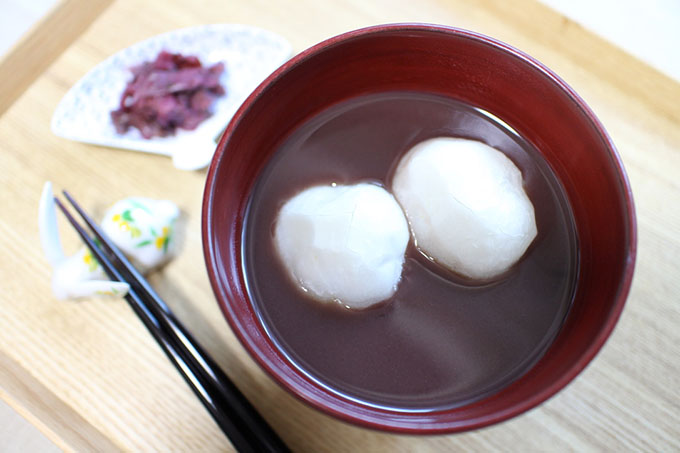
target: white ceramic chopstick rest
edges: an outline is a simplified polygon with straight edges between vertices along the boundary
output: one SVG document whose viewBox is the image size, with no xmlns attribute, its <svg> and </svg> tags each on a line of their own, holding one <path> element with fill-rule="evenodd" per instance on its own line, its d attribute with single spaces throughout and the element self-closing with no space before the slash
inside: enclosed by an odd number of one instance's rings
<svg viewBox="0 0 680 453">
<path fill-rule="evenodd" d="M 176 241 L 174 237 L 175 223 L 179 215 L 179 209 L 173 202 L 166 200 L 156 200 L 139 197 L 130 197 L 117 202 L 107 211 L 101 223 L 102 228 L 106 234 L 130 260 L 135 267 L 142 273 L 146 273 L 168 261 L 176 252 Z"/>
<path fill-rule="evenodd" d="M 142 272 L 146 272 L 166 262 L 172 255 L 175 250 L 173 236 L 174 224 L 179 215 L 179 209 L 171 202 L 164 200 L 160 201 L 143 198 L 128 198 L 113 205 L 107 212 L 101 226 L 114 242 Z M 51 183 L 45 182 L 39 208 L 39 227 L 42 246 L 47 259 L 53 268 L 52 289 L 55 296 L 60 299 L 74 299 L 94 297 L 123 297 L 130 290 L 127 283 L 109 281 L 99 263 L 86 247 L 82 247 L 74 255 L 66 256 L 62 248 L 57 226 L 56 211 Z"/>
<path fill-rule="evenodd" d="M 46 182 L 43 188 L 39 206 L 39 228 L 42 248 L 53 270 L 52 279 L 52 291 L 57 299 L 73 299 L 98 296 L 121 297 L 128 293 L 129 287 L 127 283 L 107 281 L 107 277 L 98 262 L 86 247 L 82 247 L 74 255 L 66 256 L 62 247 L 57 226 L 56 211 L 51 182 Z"/>
</svg>

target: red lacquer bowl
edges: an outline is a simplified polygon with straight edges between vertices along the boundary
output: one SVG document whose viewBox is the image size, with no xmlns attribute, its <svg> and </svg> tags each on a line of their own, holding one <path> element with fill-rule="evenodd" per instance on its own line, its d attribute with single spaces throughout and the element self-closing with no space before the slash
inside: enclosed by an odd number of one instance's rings
<svg viewBox="0 0 680 453">
<path fill-rule="evenodd" d="M 222 137 L 209 170 L 203 202 L 203 242 L 208 271 L 216 298 L 230 325 L 251 355 L 279 384 L 299 398 L 322 411 L 363 426 L 405 433 L 431 434 L 462 431 L 481 427 L 513 417 L 545 401 L 574 379 L 594 357 L 612 331 L 623 308 L 632 280 L 636 247 L 636 223 L 630 186 L 614 145 L 593 113 L 571 88 L 542 64 L 512 47 L 477 33 L 436 25 L 393 24 L 370 27 L 331 38 L 295 56 L 264 81 L 242 105 Z M 405 90 L 441 94 L 481 108 L 504 120 L 542 153 L 565 188 L 575 219 L 579 245 L 580 263 L 575 297 L 564 326 L 544 356 L 525 375 L 496 394 L 470 404 L 448 410 L 424 413 L 382 409 L 344 398 L 318 384 L 295 367 L 276 346 L 261 323 L 247 294 L 241 257 L 244 211 L 257 176 L 284 138 L 309 117 L 331 105 L 361 94 Z"/>
</svg>

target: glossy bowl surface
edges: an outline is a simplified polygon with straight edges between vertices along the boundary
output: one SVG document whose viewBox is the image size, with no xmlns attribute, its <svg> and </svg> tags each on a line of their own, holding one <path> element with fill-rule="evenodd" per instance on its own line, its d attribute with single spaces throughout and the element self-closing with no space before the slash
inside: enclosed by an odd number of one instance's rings
<svg viewBox="0 0 680 453">
<path fill-rule="evenodd" d="M 535 59 L 499 41 L 468 31 L 435 25 L 415 24 L 391 24 L 360 29 L 329 39 L 297 55 L 272 74 L 245 101 L 223 135 L 209 170 L 203 201 L 203 245 L 208 271 L 215 296 L 229 324 L 254 359 L 283 387 L 307 403 L 338 418 L 367 427 L 406 433 L 432 434 L 463 431 L 482 427 L 513 417 L 545 401 L 573 380 L 596 355 L 614 328 L 622 310 L 631 285 L 636 251 L 636 224 L 631 190 L 621 160 L 603 127 L 581 98 L 561 79 Z M 337 103 L 356 96 L 389 91 L 418 91 L 443 95 L 479 107 L 502 119 L 541 152 L 563 185 L 573 211 L 579 243 L 579 265 L 577 285 L 572 307 L 558 336 L 540 361 L 518 380 L 490 397 L 453 409 L 425 413 L 383 409 L 340 397 L 317 383 L 296 368 L 276 346 L 261 323 L 248 296 L 242 264 L 242 228 L 249 195 L 259 173 L 285 138 L 309 117 Z"/>
</svg>

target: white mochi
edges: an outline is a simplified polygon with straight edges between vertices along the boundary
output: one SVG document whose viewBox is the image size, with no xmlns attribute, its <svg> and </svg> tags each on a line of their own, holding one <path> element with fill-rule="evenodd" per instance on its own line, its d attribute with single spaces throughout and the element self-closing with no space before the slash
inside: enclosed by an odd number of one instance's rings
<svg viewBox="0 0 680 453">
<path fill-rule="evenodd" d="M 424 254 L 453 271 L 473 279 L 491 279 L 506 271 L 521 258 L 537 234 L 533 205 L 524 191 L 521 173 L 511 160 L 501 152 L 479 141 L 442 137 L 424 141 L 413 147 L 399 162 L 392 184 L 394 194 L 404 210 L 417 246 Z"/>
<path fill-rule="evenodd" d="M 274 232 L 276 248 L 290 276 L 306 291 L 317 300 L 338 302 L 352 309 L 363 309 L 389 298 L 394 294 L 400 280 L 406 249 L 410 236 L 407 222 L 400 207 L 392 195 L 379 186 L 367 183 L 353 185 L 340 185 L 318 186 L 306 189 L 292 198 L 283 205 L 277 219 Z"/>
</svg>

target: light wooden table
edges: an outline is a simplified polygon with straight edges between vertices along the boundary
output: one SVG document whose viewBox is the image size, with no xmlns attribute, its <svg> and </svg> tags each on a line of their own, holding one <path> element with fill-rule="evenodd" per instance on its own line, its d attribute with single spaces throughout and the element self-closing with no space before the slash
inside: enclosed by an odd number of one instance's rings
<svg viewBox="0 0 680 453">
<path fill-rule="evenodd" d="M 67 0 L 0 64 L 0 113 L 0 172 L 1 207 L 0 234 L 0 396 L 66 451 L 227 451 L 232 448 L 125 303 L 109 301 L 58 302 L 50 295 L 50 270 L 40 250 L 36 220 L 39 195 L 45 179 L 72 191 L 86 208 L 99 214 L 111 202 L 130 195 L 171 198 L 181 206 L 186 222 L 184 248 L 179 258 L 151 280 L 159 292 L 295 451 L 440 451 L 452 449 L 526 451 L 680 451 L 680 440 L 680 156 L 680 86 L 547 8 L 528 0 L 514 2 L 461 0 L 405 2 L 347 0 L 328 2 L 310 0 L 271 2 L 259 0 L 146 1 L 123 0 L 94 2 Z M 566 389 L 540 407 L 500 425 L 465 434 L 433 437 L 408 437 L 375 432 L 344 424 L 309 408 L 282 390 L 250 359 L 231 332 L 215 303 L 204 268 L 200 234 L 200 208 L 205 172 L 177 172 L 166 158 L 72 143 L 51 135 L 49 120 L 60 98 L 85 72 L 111 54 L 142 39 L 180 27 L 216 22 L 253 24 L 286 36 L 298 51 L 332 35 L 371 24 L 399 21 L 435 22 L 467 28 L 496 37 L 531 54 L 556 71 L 583 96 L 603 122 L 619 148 L 632 183 L 639 221 L 639 256 L 631 294 L 617 329 L 595 361 Z M 69 248 L 78 244 L 64 226 Z"/>
</svg>

